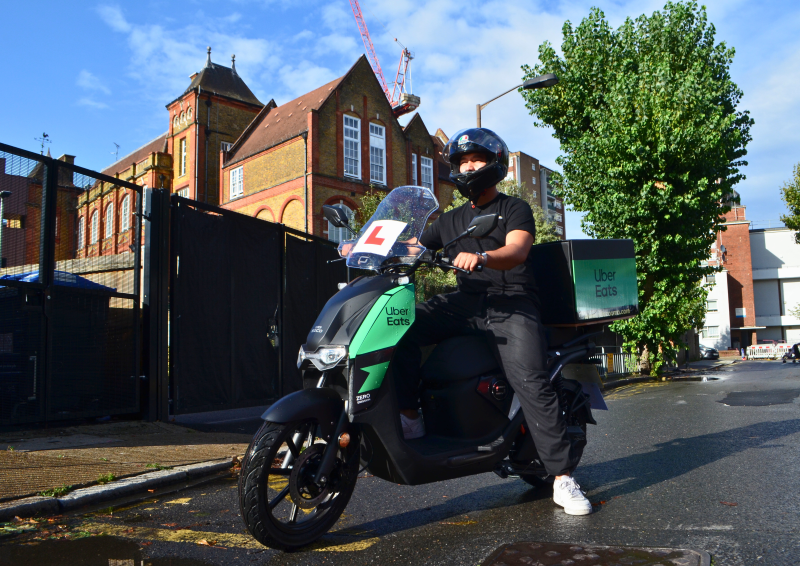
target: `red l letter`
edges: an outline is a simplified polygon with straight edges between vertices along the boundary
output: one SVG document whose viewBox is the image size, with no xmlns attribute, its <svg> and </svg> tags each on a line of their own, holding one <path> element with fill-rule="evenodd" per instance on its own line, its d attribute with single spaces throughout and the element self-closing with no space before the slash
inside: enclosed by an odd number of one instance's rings
<svg viewBox="0 0 800 566">
<path fill-rule="evenodd" d="M 386 238 L 378 238 L 377 236 L 380 231 L 384 226 L 377 226 L 371 233 L 367 238 L 364 243 L 367 244 L 377 245 L 379 246 L 383 244 Z"/>
</svg>

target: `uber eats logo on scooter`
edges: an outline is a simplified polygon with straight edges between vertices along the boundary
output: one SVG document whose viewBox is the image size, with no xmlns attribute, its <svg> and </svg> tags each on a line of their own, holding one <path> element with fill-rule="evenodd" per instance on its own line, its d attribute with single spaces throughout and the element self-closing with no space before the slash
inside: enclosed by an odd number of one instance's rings
<svg viewBox="0 0 800 566">
<path fill-rule="evenodd" d="M 409 308 L 398 308 L 395 306 L 385 306 L 386 322 L 388 326 L 410 326 Z"/>
</svg>

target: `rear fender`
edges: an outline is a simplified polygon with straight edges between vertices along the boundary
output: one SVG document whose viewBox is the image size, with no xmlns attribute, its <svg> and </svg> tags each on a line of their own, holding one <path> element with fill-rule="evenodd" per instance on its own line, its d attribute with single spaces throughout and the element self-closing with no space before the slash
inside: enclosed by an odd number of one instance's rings
<svg viewBox="0 0 800 566">
<path fill-rule="evenodd" d="M 312 419 L 320 425 L 318 435 L 327 441 L 334 432 L 340 416 L 344 410 L 344 402 L 335 390 L 324 388 L 316 388 L 297 391 L 282 398 L 271 406 L 263 413 L 262 418 L 267 421 L 282 424 Z"/>
</svg>

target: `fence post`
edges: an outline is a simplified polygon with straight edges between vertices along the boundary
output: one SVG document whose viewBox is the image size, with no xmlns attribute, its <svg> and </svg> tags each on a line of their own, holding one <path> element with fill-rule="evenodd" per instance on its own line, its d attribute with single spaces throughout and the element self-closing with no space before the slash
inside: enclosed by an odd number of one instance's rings
<svg viewBox="0 0 800 566">
<path fill-rule="evenodd" d="M 43 390 L 42 394 L 44 422 L 48 423 L 50 410 L 50 393 L 52 386 L 52 370 L 53 366 L 52 353 L 53 328 L 51 314 L 52 310 L 51 288 L 53 284 L 55 267 L 55 231 L 59 167 L 56 160 L 48 158 L 41 163 L 45 164 L 45 173 L 42 182 L 42 190 L 39 262 L 39 281 L 43 286 L 42 297 L 44 355 L 42 361 L 41 374 L 43 378 Z"/>
<path fill-rule="evenodd" d="M 161 420 L 165 422 L 169 420 L 168 336 L 168 292 L 169 270 L 169 225 L 170 217 L 169 194 L 166 189 L 146 189 L 145 195 L 146 211 L 144 217 L 145 223 L 143 310 L 144 332 L 144 364 L 147 380 L 145 400 L 145 418 L 149 421 Z"/>
</svg>

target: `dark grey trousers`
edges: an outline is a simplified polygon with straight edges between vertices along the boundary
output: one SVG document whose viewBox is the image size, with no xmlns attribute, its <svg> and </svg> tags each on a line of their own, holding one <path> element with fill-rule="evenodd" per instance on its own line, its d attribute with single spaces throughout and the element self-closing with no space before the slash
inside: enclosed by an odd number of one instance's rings
<svg viewBox="0 0 800 566">
<path fill-rule="evenodd" d="M 458 335 L 481 333 L 487 337 L 506 377 L 519 398 L 527 426 L 533 436 L 538 453 L 548 473 L 555 476 L 570 473 L 575 470 L 564 420 L 559 407 L 557 395 L 549 381 L 546 366 L 546 341 L 538 310 L 532 300 L 522 296 L 479 295 L 457 292 L 438 296 L 416 306 L 415 321 L 398 346 L 394 361 L 399 406 L 401 410 L 419 408 L 421 348 Z"/>
</svg>

